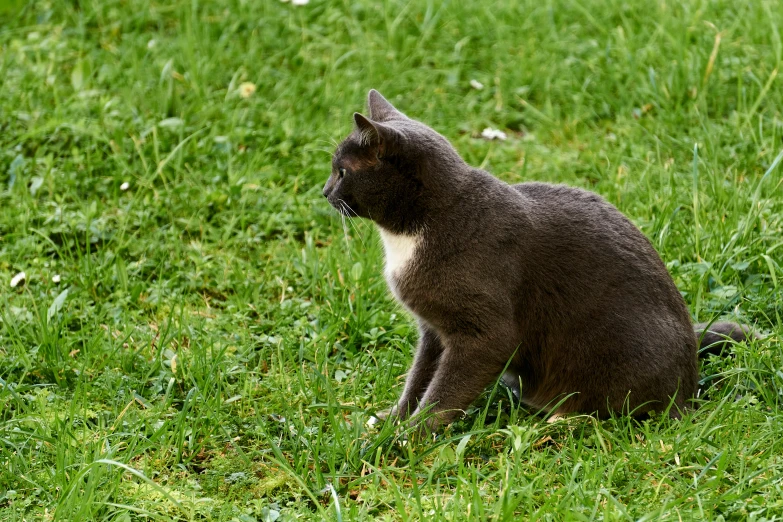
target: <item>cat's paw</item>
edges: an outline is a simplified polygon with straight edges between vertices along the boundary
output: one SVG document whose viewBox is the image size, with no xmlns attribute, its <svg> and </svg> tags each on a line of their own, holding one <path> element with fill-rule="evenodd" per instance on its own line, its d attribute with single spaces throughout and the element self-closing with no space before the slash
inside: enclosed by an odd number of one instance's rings
<svg viewBox="0 0 783 522">
<path fill-rule="evenodd" d="M 394 407 L 384 410 L 376 412 L 373 416 L 372 414 L 366 423 L 367 427 L 372 427 L 376 425 L 381 424 L 390 418 L 394 420 L 398 420 L 398 406 L 395 405 Z"/>
<path fill-rule="evenodd" d="M 397 417 L 399 409 L 397 405 L 396 405 L 388 409 L 376 412 L 375 417 L 377 417 L 380 421 L 384 421 L 389 418 Z"/>
<path fill-rule="evenodd" d="M 444 428 L 450 424 L 459 416 L 465 412 L 462 410 L 447 410 L 433 409 L 432 405 L 423 407 L 419 407 L 411 414 L 410 425 L 414 427 L 413 432 L 426 437 L 424 438 L 429 438 L 435 435 Z"/>
<path fill-rule="evenodd" d="M 423 443 L 432 442 L 438 438 L 439 432 L 443 429 L 445 425 L 441 420 L 438 415 L 430 416 L 426 415 L 411 415 L 411 418 L 405 424 L 407 437 L 414 443 Z"/>
</svg>

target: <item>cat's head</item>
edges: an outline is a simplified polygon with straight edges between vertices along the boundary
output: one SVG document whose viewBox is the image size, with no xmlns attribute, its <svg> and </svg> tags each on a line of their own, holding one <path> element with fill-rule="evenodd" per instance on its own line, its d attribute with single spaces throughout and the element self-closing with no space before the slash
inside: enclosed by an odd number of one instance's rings
<svg viewBox="0 0 783 522">
<path fill-rule="evenodd" d="M 333 156 L 331 174 L 323 190 L 324 195 L 332 206 L 345 215 L 369 218 L 386 228 L 399 232 L 410 231 L 427 211 L 429 203 L 448 183 L 449 171 L 464 163 L 446 139 L 425 125 L 409 118 L 399 111 L 378 92 L 372 89 L 368 96 L 369 118 L 354 112 L 355 129 L 337 148 Z"/>
</svg>

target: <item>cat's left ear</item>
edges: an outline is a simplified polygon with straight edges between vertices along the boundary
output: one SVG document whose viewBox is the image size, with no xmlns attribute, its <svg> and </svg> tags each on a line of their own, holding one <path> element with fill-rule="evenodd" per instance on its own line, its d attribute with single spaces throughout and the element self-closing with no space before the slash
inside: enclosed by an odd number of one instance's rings
<svg viewBox="0 0 783 522">
<path fill-rule="evenodd" d="M 381 122 L 396 118 L 397 119 L 403 119 L 407 117 L 399 111 L 378 92 L 374 89 L 369 91 L 368 98 L 368 106 L 371 119 L 377 122 Z"/>
<path fill-rule="evenodd" d="M 375 149 L 376 157 L 380 159 L 392 152 L 399 149 L 404 143 L 404 135 L 389 125 L 369 119 L 359 113 L 354 113 L 354 120 L 361 135 L 361 140 L 364 145 Z"/>
</svg>

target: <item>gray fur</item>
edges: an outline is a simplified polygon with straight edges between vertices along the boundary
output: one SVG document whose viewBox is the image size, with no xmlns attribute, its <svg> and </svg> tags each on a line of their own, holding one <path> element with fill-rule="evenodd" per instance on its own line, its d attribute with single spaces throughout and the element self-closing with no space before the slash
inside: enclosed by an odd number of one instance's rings
<svg viewBox="0 0 783 522">
<path fill-rule="evenodd" d="M 430 429 L 451 421 L 509 366 L 503 381 L 515 385 L 524 404 L 543 409 L 567 397 L 555 413 L 581 412 L 607 416 L 611 411 L 638 414 L 665 410 L 673 399 L 671 415 L 677 417 L 697 391 L 697 338 L 685 303 L 652 244 L 626 217 L 600 196 L 582 189 L 540 183 L 506 184 L 482 170 L 468 166 L 445 138 L 421 123 L 406 117 L 374 90 L 369 93 L 370 119 L 355 113 L 356 130 L 341 143 L 334 154 L 332 173 L 323 191 L 330 203 L 343 213 L 372 219 L 385 233 L 419 237 L 410 262 L 386 278 L 403 305 L 418 319 L 420 337 L 415 358 L 395 413 L 403 418 L 431 405 L 435 414 L 429 421 Z M 735 341 L 744 339 L 747 331 L 730 323 L 717 323 L 702 340 L 702 347 L 728 336 Z"/>
</svg>

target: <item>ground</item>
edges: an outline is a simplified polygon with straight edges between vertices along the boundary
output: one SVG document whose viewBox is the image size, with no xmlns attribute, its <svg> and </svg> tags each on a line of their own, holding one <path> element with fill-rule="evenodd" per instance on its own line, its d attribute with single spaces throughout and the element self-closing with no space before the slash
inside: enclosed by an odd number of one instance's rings
<svg viewBox="0 0 783 522">
<path fill-rule="evenodd" d="M 0 5 L 0 493 L 0 518 L 6 520 L 578 520 L 770 520 L 783 514 L 783 322 L 783 247 L 781 35 L 783 11 L 775 0 L 744 2 L 709 0 L 627 2 L 619 0 L 375 1 L 181 0 L 14 1 Z M 565 183 L 598 191 L 631 218 L 659 250 L 697 321 L 723 316 L 754 325 L 764 339 L 731 347 L 731 356 L 705 361 L 702 406 L 681 420 L 573 417 L 549 424 L 544 414 L 515 405 L 501 386 L 488 391 L 462 419 L 433 440 L 406 443 L 404 429 L 365 425 L 373 412 L 393 405 L 417 340 L 413 321 L 391 297 L 382 278 L 382 250 L 374 227 L 366 221 L 342 221 L 321 196 L 335 143 L 347 134 L 371 87 L 448 137 L 467 160 L 510 182 L 529 180 Z M 507 140 L 481 138 L 486 128 L 505 132 Z"/>
</svg>

